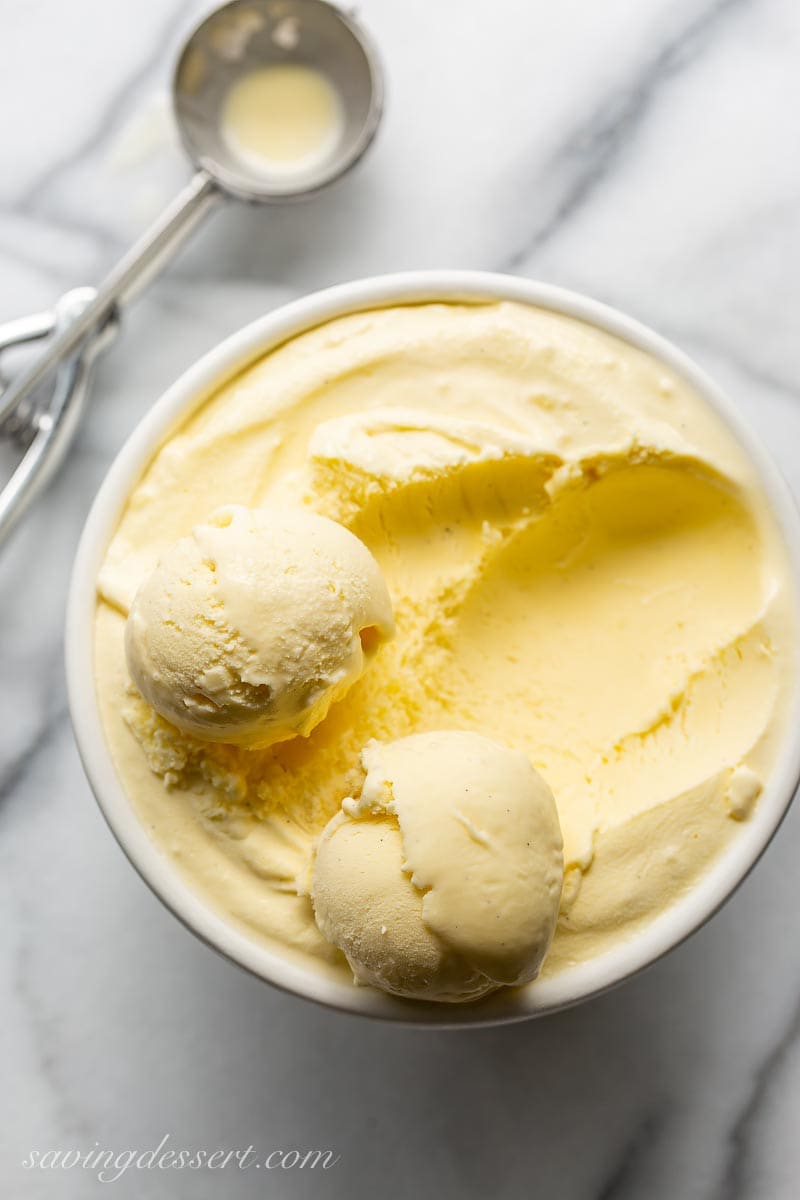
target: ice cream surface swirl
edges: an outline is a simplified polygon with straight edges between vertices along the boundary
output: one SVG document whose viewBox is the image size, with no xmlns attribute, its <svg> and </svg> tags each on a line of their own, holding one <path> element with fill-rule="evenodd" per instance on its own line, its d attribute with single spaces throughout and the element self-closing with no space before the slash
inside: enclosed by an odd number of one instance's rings
<svg viewBox="0 0 800 1200">
<path fill-rule="evenodd" d="M 767 779 L 784 725 L 795 641 L 786 560 L 753 469 L 717 416 L 681 379 L 656 359 L 587 324 L 534 307 L 501 303 L 402 305 L 344 316 L 294 338 L 217 388 L 160 447 L 129 499 L 99 576 L 96 633 L 97 684 L 108 742 L 125 788 L 145 825 L 208 901 L 251 934 L 341 974 L 347 965 L 315 925 L 308 884 L 312 848 L 344 797 L 357 795 L 363 781 L 362 747 L 433 730 L 470 730 L 525 753 L 554 793 L 564 840 L 564 885 L 559 923 L 543 974 L 559 973 L 629 937 L 685 893 L 733 839 Z M 192 738 L 156 715 L 131 685 L 124 659 L 124 623 L 135 592 L 169 546 L 225 504 L 308 509 L 350 528 L 374 554 L 391 593 L 397 635 L 312 733 L 261 750 Z"/>
</svg>

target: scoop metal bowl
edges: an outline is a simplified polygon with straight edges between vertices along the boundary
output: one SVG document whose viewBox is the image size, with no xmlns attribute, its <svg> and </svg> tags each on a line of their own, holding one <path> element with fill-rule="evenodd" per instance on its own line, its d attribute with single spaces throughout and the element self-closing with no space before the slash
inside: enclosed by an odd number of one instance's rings
<svg viewBox="0 0 800 1200">
<path fill-rule="evenodd" d="M 375 52 L 365 34 L 348 15 L 318 0 L 235 0 L 206 18 L 188 41 L 178 61 L 173 84 L 174 109 L 183 144 L 192 160 L 227 194 L 246 201 L 267 202 L 301 198 L 331 183 L 351 168 L 369 146 L 380 119 L 383 95 L 382 77 Z M 340 97 L 343 118 L 341 133 L 329 153 L 309 167 L 304 165 L 278 176 L 261 174 L 233 150 L 222 134 L 222 109 L 232 84 L 255 68 L 299 62 L 326 75 Z"/>
<path fill-rule="evenodd" d="M 173 81 L 173 106 L 182 142 L 198 170 L 191 181 L 95 289 L 83 287 L 62 298 L 52 311 L 0 325 L 0 354 L 7 348 L 46 338 L 50 342 L 38 358 L 0 393 L 0 435 L 25 446 L 25 453 L 0 496 L 0 543 L 56 469 L 74 433 L 85 397 L 92 358 L 111 341 L 121 305 L 135 297 L 162 269 L 210 210 L 224 197 L 264 204 L 303 198 L 340 178 L 359 160 L 371 142 L 379 124 L 383 101 L 382 71 L 371 40 L 352 17 L 324 0 L 233 0 L 208 16 L 189 37 L 180 55 Z M 260 170 L 233 149 L 222 133 L 222 109 L 231 86 L 255 68 L 288 63 L 305 65 L 325 75 L 338 94 L 342 113 L 341 130 L 334 144 L 320 159 L 274 175 Z M 57 379 L 45 404 L 34 403 L 34 395 L 53 375 Z"/>
</svg>

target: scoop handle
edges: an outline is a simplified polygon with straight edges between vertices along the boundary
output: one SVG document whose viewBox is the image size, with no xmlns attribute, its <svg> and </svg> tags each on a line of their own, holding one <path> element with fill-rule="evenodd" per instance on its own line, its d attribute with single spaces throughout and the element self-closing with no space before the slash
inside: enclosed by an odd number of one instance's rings
<svg viewBox="0 0 800 1200">
<path fill-rule="evenodd" d="M 154 278 L 223 195 L 209 174 L 201 169 L 116 265 L 100 285 L 93 300 L 67 325 L 53 337 L 42 354 L 5 389 L 0 397 L 0 421 L 22 403 L 125 302 L 131 299 Z"/>
<path fill-rule="evenodd" d="M 18 427 L 0 431 L 24 442 L 24 454 L 0 493 L 0 548 L 8 537 L 25 511 L 47 484 L 62 460 L 71 441 L 82 413 L 88 389 L 90 370 L 94 358 L 105 349 L 116 333 L 116 322 L 112 317 L 88 338 L 74 355 L 60 365 L 55 375 L 53 391 L 46 406 L 18 409 L 11 415 L 11 422 L 19 421 Z M 50 312 L 8 323 L 0 328 L 0 350 L 50 335 L 75 319 L 94 296 L 94 289 L 80 287 L 64 295 Z"/>
</svg>

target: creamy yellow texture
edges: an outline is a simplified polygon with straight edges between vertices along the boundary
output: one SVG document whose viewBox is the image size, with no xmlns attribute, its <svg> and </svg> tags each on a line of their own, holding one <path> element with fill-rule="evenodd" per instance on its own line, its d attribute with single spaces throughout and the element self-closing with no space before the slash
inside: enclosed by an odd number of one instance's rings
<svg viewBox="0 0 800 1200">
<path fill-rule="evenodd" d="M 225 100 L 222 116 L 223 134 L 233 152 L 245 158 L 253 169 L 270 173 L 286 173 L 314 165 L 334 149 L 342 131 L 343 117 L 340 96 L 325 76 L 313 68 L 300 64 L 283 63 L 257 69 L 245 75 L 233 85 Z"/>
<path fill-rule="evenodd" d="M 106 734 L 124 785 L 148 830 L 212 903 L 254 934 L 345 972 L 347 965 L 316 929 L 307 889 L 312 845 L 343 799 L 361 787 L 360 752 L 366 743 L 433 729 L 469 729 L 526 752 L 555 795 L 564 837 L 565 881 L 558 929 L 542 973 L 550 975 L 619 943 L 681 896 L 727 845 L 758 800 L 784 721 L 794 643 L 784 554 L 750 466 L 717 417 L 681 380 L 657 361 L 587 325 L 531 307 L 501 304 L 407 306 L 346 316 L 292 340 L 219 389 L 160 450 L 132 494 L 100 574 L 95 665 Z M 167 548 L 219 504 L 304 506 L 343 523 L 364 540 L 380 564 L 392 597 L 398 634 L 311 735 L 258 752 L 193 740 L 155 716 L 130 685 L 122 651 L 125 619 L 135 589 Z"/>
<path fill-rule="evenodd" d="M 307 511 L 225 506 L 194 527 L 191 535 L 178 540 L 136 592 L 126 625 L 126 658 L 132 679 L 146 701 L 168 721 L 197 738 L 257 748 L 310 732 L 362 673 L 382 642 L 393 634 L 391 602 L 379 567 L 362 542 L 340 524 Z"/>
<path fill-rule="evenodd" d="M 538 974 L 556 928 L 563 878 L 562 840 L 553 794 L 522 751 L 511 750 L 470 731 L 450 730 L 415 734 L 388 744 L 370 742 L 361 756 L 366 775 L 359 798 L 347 798 L 321 835 L 311 872 L 311 892 L 318 928 L 346 954 L 356 979 L 401 996 L 436 1001 L 464 1001 L 485 995 L 501 986 L 528 984 Z"/>
</svg>

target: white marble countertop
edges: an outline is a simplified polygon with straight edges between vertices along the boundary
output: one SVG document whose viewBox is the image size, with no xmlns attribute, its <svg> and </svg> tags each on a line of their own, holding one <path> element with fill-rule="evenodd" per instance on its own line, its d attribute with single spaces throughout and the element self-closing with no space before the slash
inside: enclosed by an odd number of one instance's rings
<svg viewBox="0 0 800 1200">
<path fill-rule="evenodd" d="M 168 1133 L 175 1148 L 333 1148 L 341 1159 L 330 1171 L 127 1171 L 111 1193 L 119 1197 L 483 1197 L 573 1200 L 790 1200 L 800 1176 L 800 880 L 795 860 L 800 810 L 793 811 L 759 867 L 721 914 L 682 948 L 627 986 L 583 1008 L 522 1026 L 468 1033 L 423 1032 L 359 1022 L 277 993 L 232 968 L 185 933 L 136 878 L 102 822 L 79 764 L 67 717 L 62 664 L 63 609 L 70 565 L 91 496 L 130 429 L 180 371 L 223 336 L 289 297 L 359 275 L 420 266 L 461 266 L 511 271 L 572 286 L 628 310 L 679 342 L 728 387 L 800 493 L 800 202 L 796 115 L 800 108 L 800 7 L 792 0 L 578 0 L 495 3 L 364 0 L 361 11 L 385 54 L 389 86 L 387 119 L 377 148 L 351 180 L 301 207 L 266 212 L 232 207 L 220 215 L 125 318 L 123 335 L 97 371 L 91 412 L 64 472 L 0 557 L 0 920 L 0 1046 L 5 1104 L 0 1130 L 0 1194 L 82 1200 L 101 1187 L 90 1170 L 25 1170 L 32 1149 L 153 1149 Z M 0 9 L 3 57 L 0 90 L 0 319 L 35 310 L 68 286 L 96 281 L 187 173 L 165 123 L 165 83 L 178 42 L 205 6 L 194 1 L 8 0 Z"/>
</svg>

